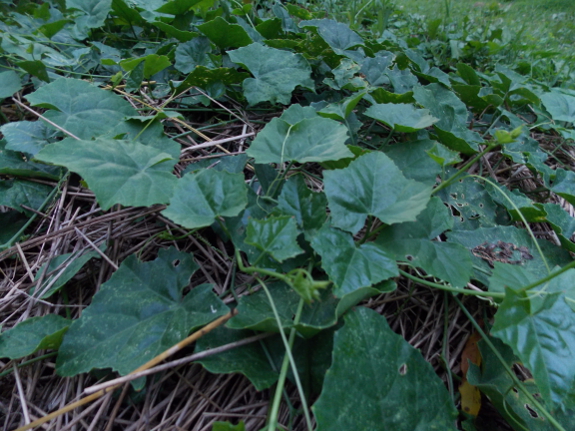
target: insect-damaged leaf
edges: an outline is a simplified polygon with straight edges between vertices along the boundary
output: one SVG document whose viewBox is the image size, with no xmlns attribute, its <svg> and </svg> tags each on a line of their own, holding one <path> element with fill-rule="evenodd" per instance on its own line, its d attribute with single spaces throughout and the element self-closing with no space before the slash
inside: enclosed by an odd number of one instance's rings
<svg viewBox="0 0 575 431">
<path fill-rule="evenodd" d="M 388 156 L 380 152 L 363 155 L 355 160 L 345 169 L 324 172 L 325 191 L 333 219 L 333 225 L 354 234 L 362 228 L 368 215 L 376 216 L 383 222 L 389 224 L 415 220 L 417 216 L 426 206 L 430 198 L 431 191 L 430 187 L 416 181 L 406 179 L 402 173 Z"/>
<path fill-rule="evenodd" d="M 185 338 L 190 331 L 211 321 L 225 313 L 227 308 L 212 292 L 210 284 L 194 287 L 185 297 L 181 293 L 188 284 L 191 276 L 198 268 L 191 255 L 171 248 L 160 250 L 158 258 L 149 262 L 138 261 L 134 255 L 130 255 L 94 297 L 91 304 L 84 310 L 81 317 L 72 324 L 61 346 L 56 365 L 58 373 L 63 376 L 70 376 L 96 368 L 111 368 L 125 375 Z"/>
<path fill-rule="evenodd" d="M 415 222 L 406 222 L 387 227 L 381 233 L 376 242 L 384 250 L 388 251 L 400 260 L 408 260 L 413 264 L 420 267 L 430 274 L 449 282 L 455 286 L 462 287 L 468 283 L 473 270 L 471 258 L 466 248 L 459 244 L 431 241 L 437 236 L 453 227 L 453 219 L 440 199 L 434 197 L 430 201 L 426 209 L 419 214 Z M 457 255 L 457 259 L 452 258 Z"/>
<path fill-rule="evenodd" d="M 137 111 L 126 101 L 113 93 L 98 88 L 84 81 L 78 79 L 62 78 L 40 88 L 32 94 L 26 96 L 31 105 L 50 109 L 42 115 L 81 139 L 88 139 L 102 135 L 122 122 L 124 117 L 138 115 Z"/>
<path fill-rule="evenodd" d="M 281 50 L 267 47 L 258 43 L 253 44 L 228 52 L 231 60 L 246 67 L 254 76 L 254 78 L 248 78 L 243 83 L 244 94 L 251 106 L 258 103 L 267 101 L 286 105 L 290 103 L 291 94 L 297 85 L 313 90 L 315 85 L 311 77 L 311 67 L 305 58 L 300 54 L 295 54 Z"/>
<path fill-rule="evenodd" d="M 32 354 L 38 350 L 43 349 L 58 349 L 62 341 L 63 337 L 71 323 L 71 321 L 60 316 L 52 314 L 43 316 L 30 318 L 20 323 L 13 328 L 4 332 L 0 336 L 0 358 L 18 359 Z"/>
<path fill-rule="evenodd" d="M 168 154 L 158 149 L 136 142 L 107 139 L 99 138 L 93 141 L 75 140 L 70 138 L 47 146 L 35 156 L 38 160 L 63 166 L 81 175 L 95 194 L 98 202 L 105 211 L 115 204 L 120 204 L 128 206 L 146 206 L 168 202 L 177 180 L 172 171 L 176 161 Z"/>
<path fill-rule="evenodd" d="M 358 247 L 354 244 L 353 237 L 347 233 L 331 227 L 326 223 L 313 239 L 311 243 L 313 248 L 322 258 L 322 266 L 336 286 L 333 291 L 336 296 L 341 297 L 363 287 L 368 287 L 374 284 L 397 275 L 397 266 L 394 259 L 380 247 L 372 243 L 364 244 Z"/>
<path fill-rule="evenodd" d="M 273 163 L 282 163 L 290 161 L 295 161 L 300 163 L 338 160 L 344 158 L 353 157 L 353 153 L 344 145 L 347 138 L 347 128 L 343 125 L 334 120 L 320 117 L 313 108 L 295 104 L 286 110 L 281 117 L 272 119 L 270 123 L 259 133 L 246 153 L 260 164 Z"/>
<path fill-rule="evenodd" d="M 331 368 L 327 372 L 321 396 L 313 407 L 319 431 L 364 430 L 389 430 L 406 431 L 435 429 L 440 430 L 455 430 L 454 424 L 457 412 L 443 383 L 436 375 L 430 364 L 425 361 L 420 352 L 412 347 L 400 336 L 390 329 L 385 318 L 366 308 L 359 308 L 346 315 L 344 327 L 336 332 L 334 339 L 333 360 Z"/>
<path fill-rule="evenodd" d="M 163 214 L 175 222 L 190 229 L 211 225 L 218 216 L 232 217 L 238 215 L 246 206 L 248 202 L 247 195 L 247 189 L 244 182 L 244 177 L 242 173 L 234 174 L 224 171 L 219 171 L 212 169 L 204 169 L 190 173 L 179 179 L 169 205 Z"/>
</svg>

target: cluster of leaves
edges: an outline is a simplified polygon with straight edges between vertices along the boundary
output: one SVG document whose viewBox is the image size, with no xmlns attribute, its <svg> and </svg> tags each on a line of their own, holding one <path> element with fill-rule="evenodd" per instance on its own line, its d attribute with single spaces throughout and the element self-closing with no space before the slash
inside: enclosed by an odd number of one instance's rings
<svg viewBox="0 0 575 431">
<path fill-rule="evenodd" d="M 240 313 L 223 328 L 197 342 L 198 351 L 248 337 L 255 331 L 273 332 L 294 331 L 299 336 L 291 347 L 299 376 L 306 376 L 304 392 L 319 397 L 313 407 L 318 430 L 365 429 L 455 429 L 456 405 L 430 365 L 375 312 L 355 305 L 368 297 L 393 290 L 400 275 L 456 295 L 471 294 L 493 298 L 494 322 L 481 347 L 482 369 L 472 365 L 466 379 L 487 395 L 515 429 L 572 429 L 570 417 L 575 408 L 575 371 L 570 362 L 575 353 L 575 265 L 570 255 L 575 222 L 561 206 L 529 190 L 503 188 L 487 178 L 467 175 L 466 170 L 493 154 L 525 169 L 548 195 L 575 205 L 575 175 L 567 164 L 551 168 L 561 159 L 547 153 L 531 135 L 531 128 L 561 137 L 562 145 L 575 137 L 575 92 L 560 88 L 551 88 L 499 64 L 492 72 L 480 72 L 460 61 L 450 73 L 433 64 L 424 46 L 412 45 L 386 31 L 376 38 L 363 36 L 343 24 L 295 5 L 236 3 L 211 0 L 129 1 L 53 1 L 40 4 L 22 2 L 1 21 L 0 97 L 7 98 L 23 92 L 29 105 L 43 112 L 41 121 L 7 121 L 0 129 L 4 137 L 0 143 L 0 204 L 13 210 L 0 213 L 0 241 L 5 249 L 19 241 L 40 210 L 50 204 L 71 172 L 80 175 L 104 212 L 112 207 L 166 205 L 162 215 L 185 229 L 212 231 L 233 248 L 239 270 L 254 275 L 262 289 L 234 303 Z M 187 336 L 190 331 L 229 311 L 208 284 L 187 289 L 198 266 L 191 255 L 172 248 L 161 250 L 155 261 L 141 262 L 133 254 L 124 260 L 76 321 L 53 315 L 26 320 L 0 336 L 0 356 L 18 360 L 40 349 L 59 349 L 55 368 L 62 377 L 110 367 L 123 376 Z M 249 109 L 283 109 L 255 137 L 245 153 L 188 165 L 180 177 L 173 168 L 180 162 L 181 145 L 164 133 L 164 122 L 186 119 L 174 106 L 206 106 L 233 98 Z M 211 373 L 243 372 L 259 391 L 274 384 L 285 352 L 277 337 L 200 361 Z M 52 273 L 34 295 L 50 300 L 94 254 L 59 256 L 37 274 Z M 558 238 L 557 244 L 535 238 L 528 227 L 531 222 L 548 223 Z M 510 367 L 519 362 L 533 374 L 533 385 L 519 381 Z M 164 99 L 161 108 L 151 108 L 139 94 L 144 87 L 150 99 Z M 482 293 L 465 288 L 472 280 L 487 288 Z M 135 110 L 126 97 L 149 108 Z M 202 94 L 189 96 L 192 88 L 201 88 Z"/>
</svg>

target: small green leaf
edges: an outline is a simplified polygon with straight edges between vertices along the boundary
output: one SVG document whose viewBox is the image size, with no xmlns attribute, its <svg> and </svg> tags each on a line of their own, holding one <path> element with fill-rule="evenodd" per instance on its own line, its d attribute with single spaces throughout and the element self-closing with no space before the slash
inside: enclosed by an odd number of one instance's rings
<svg viewBox="0 0 575 431">
<path fill-rule="evenodd" d="M 278 210 L 287 215 L 294 216 L 299 227 L 308 235 L 312 235 L 325 223 L 327 201 L 324 193 L 313 193 L 306 185 L 303 175 L 296 175 L 291 177 L 284 183 L 281 193 L 278 198 Z"/>
<path fill-rule="evenodd" d="M 298 231 L 295 218 L 290 216 L 282 216 L 280 217 L 271 217 L 264 220 L 260 220 L 250 219 L 247 226 L 247 234 L 245 242 L 272 256 L 276 261 L 281 262 L 304 252 L 297 244 Z"/>
<path fill-rule="evenodd" d="M 103 134 L 122 122 L 124 117 L 138 115 L 137 111 L 126 101 L 113 93 L 98 88 L 82 80 L 67 78 L 61 78 L 40 88 L 33 93 L 26 96 L 31 105 L 50 109 L 42 115 L 82 139 L 89 139 Z"/>
<path fill-rule="evenodd" d="M 129 256 L 107 282 L 103 284 L 79 319 L 73 322 L 61 346 L 56 365 L 58 373 L 62 376 L 70 376 L 89 371 L 94 368 L 111 368 L 123 375 L 127 374 L 185 338 L 189 332 L 225 314 L 227 307 L 213 294 L 211 285 L 197 286 L 183 297 L 182 292 L 189 283 L 190 277 L 198 268 L 191 255 L 171 248 L 160 250 L 158 258 L 149 262 L 139 262 L 133 254 Z"/>
<path fill-rule="evenodd" d="M 120 141 L 99 138 L 94 141 L 77 141 L 69 138 L 60 142 L 52 144 L 46 147 L 35 156 L 38 160 L 63 166 L 80 174 L 95 194 L 99 204 L 105 211 L 117 203 L 128 206 L 147 206 L 160 203 L 165 203 L 169 201 L 177 181 L 172 171 L 176 161 L 170 155 L 150 146 L 143 145 L 138 142 Z"/>
<path fill-rule="evenodd" d="M 47 197 L 52 192 L 53 187 L 43 184 L 24 180 L 15 179 L 11 180 L 0 180 L 0 205 L 6 206 L 29 215 L 33 214 L 29 211 L 21 206 L 24 205 L 34 210 L 38 210 Z"/>
<path fill-rule="evenodd" d="M 161 213 L 166 217 L 183 226 L 192 229 L 211 225 L 220 216 L 230 217 L 238 215 L 246 206 L 248 202 L 247 195 L 247 189 L 245 185 L 243 173 L 232 174 L 226 171 L 219 171 L 211 169 L 204 169 L 187 174 L 178 181 L 168 207 Z"/>
<path fill-rule="evenodd" d="M 458 152 L 451 150 L 441 144 L 437 142 L 426 152 L 437 164 L 443 167 L 456 164 L 462 161 Z"/>
<path fill-rule="evenodd" d="M 27 61 L 22 61 L 16 62 L 16 65 L 23 69 L 23 70 L 45 82 L 51 82 L 47 70 L 46 65 L 42 61 L 38 60 L 29 60 Z"/>
<path fill-rule="evenodd" d="M 15 71 L 9 70 L 8 71 L 0 72 L 0 99 L 10 97 L 14 94 L 19 91 L 23 88 L 19 75 Z"/>
<path fill-rule="evenodd" d="M 205 90 L 209 89 L 211 86 L 220 84 L 223 85 L 230 85 L 239 83 L 250 76 L 248 74 L 243 72 L 239 72 L 232 68 L 224 68 L 210 69 L 204 66 L 196 66 L 192 72 L 187 76 L 185 80 L 178 83 L 171 81 L 171 85 L 175 86 L 178 95 L 195 86 Z"/>
<path fill-rule="evenodd" d="M 412 133 L 430 126 L 440 120 L 430 115 L 428 109 L 418 109 L 410 104 L 376 104 L 367 109 L 364 114 L 369 117 L 373 118 L 386 124 L 396 131 L 404 133 Z"/>
<path fill-rule="evenodd" d="M 0 131 L 2 132 L 7 143 L 5 149 L 26 153 L 33 156 L 39 152 L 53 138 L 54 134 L 53 130 L 48 128 L 44 122 L 40 121 L 21 121 L 8 123 L 0 127 Z"/>
<path fill-rule="evenodd" d="M 556 169 L 556 175 L 555 180 L 550 190 L 562 197 L 571 204 L 575 206 L 575 173 L 569 170 L 569 171 L 562 169 Z"/>
<path fill-rule="evenodd" d="M 541 296 L 534 296 L 529 292 L 506 288 L 506 297 L 496 313 L 492 334 L 503 341 L 512 348 L 515 354 L 531 372 L 544 400 L 555 408 L 575 408 L 575 368 L 571 366 L 575 351 L 575 313 L 567 303 L 564 293 L 551 293 Z"/>
<path fill-rule="evenodd" d="M 219 422 L 214 422 L 212 427 L 212 431 L 245 431 L 245 425 L 243 421 L 241 421 L 236 425 L 232 425 L 231 423 L 227 422 L 221 422 L 217 421 Z"/>
<path fill-rule="evenodd" d="M 368 287 L 398 274 L 397 266 L 394 259 L 380 247 L 372 243 L 364 244 L 358 247 L 354 243 L 353 238 L 350 234 L 340 231 L 325 224 L 312 240 L 311 244 L 313 248 L 322 258 L 322 267 L 327 273 L 335 285 L 334 293 L 337 297 L 341 297 L 363 287 Z"/>
<path fill-rule="evenodd" d="M 46 178 L 54 180 L 58 180 L 60 177 L 62 169 L 58 167 L 49 166 L 42 164 L 25 161 L 23 157 L 20 153 L 6 149 L 6 140 L 0 140 L 0 174 L 34 178 Z"/>
<path fill-rule="evenodd" d="M 281 117 L 272 119 L 254 140 L 246 153 L 260 164 L 275 163 L 281 164 L 290 161 L 296 161 L 300 163 L 330 161 L 354 156 L 345 145 L 347 138 L 347 128 L 334 120 L 318 116 L 313 108 L 294 104 L 283 113 Z"/>
<path fill-rule="evenodd" d="M 429 274 L 444 280 L 459 288 L 468 284 L 473 271 L 471 258 L 466 248 L 459 244 L 431 241 L 437 236 L 453 227 L 453 219 L 441 200 L 437 197 L 433 197 L 424 211 L 419 214 L 416 221 L 398 224 L 385 228 L 379 236 L 376 242 L 382 249 L 387 251 L 398 259 L 410 262 L 414 265 L 422 268 Z M 457 255 L 457 259 L 452 258 Z"/>
<path fill-rule="evenodd" d="M 313 19 L 315 20 L 303 21 L 299 24 L 300 28 L 311 27 L 317 28 L 317 32 L 332 49 L 336 54 L 357 57 L 353 59 L 360 59 L 362 56 L 353 52 L 348 51 L 352 48 L 360 46 L 364 46 L 364 42 L 363 38 L 349 28 L 347 24 L 328 19 Z"/>
<path fill-rule="evenodd" d="M 196 361 L 201 364 L 211 373 L 219 374 L 240 373 L 247 377 L 254 386 L 256 390 L 260 391 L 268 388 L 276 382 L 279 374 L 271 365 L 269 360 L 259 343 L 254 343 L 241 346 L 230 351 L 217 354 Z M 237 342 L 255 334 L 251 331 L 247 330 L 234 330 L 221 327 L 211 332 L 197 341 L 195 353 L 197 353 L 226 344 Z"/>
<path fill-rule="evenodd" d="M 83 33 L 85 29 L 98 28 L 102 26 L 111 9 L 112 0 L 66 0 L 66 5 L 67 9 L 76 9 L 84 12 L 84 15 L 77 16 L 74 20 L 77 28 Z"/>
<path fill-rule="evenodd" d="M 188 42 L 179 44 L 175 52 L 176 63 L 175 64 L 175 68 L 181 72 L 187 74 L 193 71 L 198 66 L 205 66 L 212 69 L 214 66 L 213 62 L 207 54 L 211 52 L 211 46 L 209 40 L 204 37 L 197 37 Z"/>
<path fill-rule="evenodd" d="M 437 376 L 429 363 L 399 335 L 390 329 L 385 318 L 365 307 L 346 314 L 344 327 L 336 332 L 334 340 L 333 363 L 326 375 L 321 395 L 313 407 L 319 431 L 364 430 L 385 430 L 410 431 L 423 429 L 454 430 L 457 412 L 443 383 Z"/>
<path fill-rule="evenodd" d="M 13 328 L 4 332 L 0 336 L 0 358 L 18 359 L 28 356 L 41 349 L 58 349 L 62 341 L 63 337 L 71 323 L 71 321 L 57 315 L 51 314 L 43 316 L 30 318 L 20 323 Z"/>
<path fill-rule="evenodd" d="M 383 222 L 389 224 L 415 220 L 417 216 L 426 206 L 431 194 L 431 188 L 421 183 L 406 179 L 389 157 L 381 152 L 364 155 L 355 160 L 345 169 L 324 172 L 324 178 L 325 190 L 332 215 L 334 226 L 355 234 L 363 227 L 367 216 L 372 215 L 377 217 Z"/>
<path fill-rule="evenodd" d="M 300 54 L 295 54 L 281 50 L 267 47 L 257 43 L 228 52 L 232 61 L 243 66 L 249 70 L 255 78 L 247 78 L 243 83 L 244 94 L 250 105 L 268 101 L 272 103 L 278 103 L 286 105 L 290 103 L 292 91 L 298 86 L 314 90 L 314 83 L 311 77 L 311 67 L 305 58 Z"/>
<path fill-rule="evenodd" d="M 216 17 L 216 18 L 198 26 L 197 28 L 211 40 L 216 45 L 221 48 L 237 48 L 247 46 L 253 42 L 247 32 L 238 24 L 230 24 L 220 17 Z"/>
<path fill-rule="evenodd" d="M 187 31 L 183 31 L 178 29 L 173 26 L 166 23 L 156 21 L 158 22 L 152 22 L 151 24 L 163 31 L 169 36 L 174 38 L 181 42 L 187 42 L 197 37 L 199 34 L 195 32 Z"/>
<path fill-rule="evenodd" d="M 167 56 L 162 56 L 155 54 L 150 54 L 144 57 L 134 58 L 129 58 L 121 61 L 120 65 L 125 71 L 130 72 L 134 70 L 138 65 L 143 62 L 144 66 L 143 71 L 143 77 L 147 79 L 166 68 L 171 66 L 171 62 L 169 60 Z"/>
</svg>

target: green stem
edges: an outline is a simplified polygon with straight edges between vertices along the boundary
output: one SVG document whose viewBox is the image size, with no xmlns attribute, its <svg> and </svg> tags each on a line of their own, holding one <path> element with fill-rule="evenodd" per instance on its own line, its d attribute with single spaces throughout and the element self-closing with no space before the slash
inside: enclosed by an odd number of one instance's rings
<svg viewBox="0 0 575 431">
<path fill-rule="evenodd" d="M 412 275 L 400 269 L 400 274 L 420 284 L 456 294 L 460 294 L 478 296 L 496 298 L 501 299 L 505 299 L 505 293 L 493 292 L 476 291 L 467 289 L 460 289 L 449 286 L 431 282 Z"/>
<path fill-rule="evenodd" d="M 286 351 L 282 364 L 277 384 L 268 424 L 269 428 L 269 431 L 275 431 L 277 427 L 278 414 L 286 378 L 289 365 L 289 357 Z M 300 299 L 294 321 L 294 327 L 291 328 L 288 342 L 290 352 L 293 347 L 296 333 L 295 326 L 299 323 L 303 309 L 304 301 Z"/>
<path fill-rule="evenodd" d="M 283 330 L 280 317 L 272 297 L 265 283 L 260 279 L 256 277 L 257 282 L 261 285 L 267 297 L 278 325 L 280 335 L 286 350 L 286 356 L 288 357 L 301 400 L 308 429 L 310 431 L 312 430 L 311 419 L 305 396 L 298 373 L 295 361 L 293 357 L 289 343 Z M 269 431 L 276 431 L 277 423 L 277 411 L 272 410 L 272 419 L 275 415 L 275 421 L 270 419 Z"/>
<path fill-rule="evenodd" d="M 487 146 L 483 151 L 479 153 L 473 158 L 462 168 L 455 174 L 435 188 L 431 193 L 434 194 L 443 189 L 447 187 L 452 183 L 464 173 L 483 156 L 499 145 L 498 143 L 492 144 L 487 144 Z"/>
<path fill-rule="evenodd" d="M 55 351 L 56 352 L 51 352 L 47 354 L 39 356 L 30 360 L 21 363 L 16 365 L 18 369 L 19 368 L 22 368 L 31 364 L 42 360 L 45 359 L 56 356 L 59 353 Z M 13 372 L 13 368 L 11 368 L 1 373 L 0 374 L 0 378 L 1 378 Z"/>
<path fill-rule="evenodd" d="M 560 431 L 566 431 L 546 409 L 530 392 L 517 377 L 513 371 L 508 365 L 500 353 L 473 317 L 466 308 L 455 295 L 454 298 L 460 308 L 473 325 L 475 329 L 493 352 L 511 378 L 518 389 L 522 391 L 529 400 L 541 413 L 549 422 L 553 426 Z"/>
</svg>

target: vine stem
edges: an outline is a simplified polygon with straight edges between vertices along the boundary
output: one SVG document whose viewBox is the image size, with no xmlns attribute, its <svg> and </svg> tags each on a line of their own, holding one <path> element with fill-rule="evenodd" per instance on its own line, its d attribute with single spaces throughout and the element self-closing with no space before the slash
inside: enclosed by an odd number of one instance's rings
<svg viewBox="0 0 575 431">
<path fill-rule="evenodd" d="M 460 289 L 449 286 L 431 282 L 414 276 L 403 270 L 399 269 L 400 274 L 420 284 L 435 288 L 456 294 L 460 294 L 478 296 L 488 297 L 501 299 L 505 299 L 505 293 L 495 292 L 491 292 L 477 291 L 466 289 Z"/>
<path fill-rule="evenodd" d="M 290 361 L 287 351 L 291 351 L 295 339 L 296 331 L 295 326 L 299 323 L 303 309 L 304 302 L 302 297 L 299 302 L 294 321 L 294 327 L 291 328 L 288 342 L 289 348 L 287 350 L 283 360 L 273 401 L 268 427 L 268 431 L 276 431 L 280 404 Z M 306 415 L 306 421 L 310 430 L 311 420 L 308 421 L 308 417 Z M 301 401 L 305 403 L 305 398 Z M 308 411 L 306 407 L 304 411 Z"/>
<path fill-rule="evenodd" d="M 563 427 L 528 390 L 517 377 L 513 371 L 508 365 L 505 360 L 480 326 L 459 299 L 454 294 L 454 299 L 479 334 L 493 352 L 507 372 L 515 384 L 524 394 L 534 406 L 538 408 L 543 416 L 559 431 L 567 431 Z"/>
</svg>

